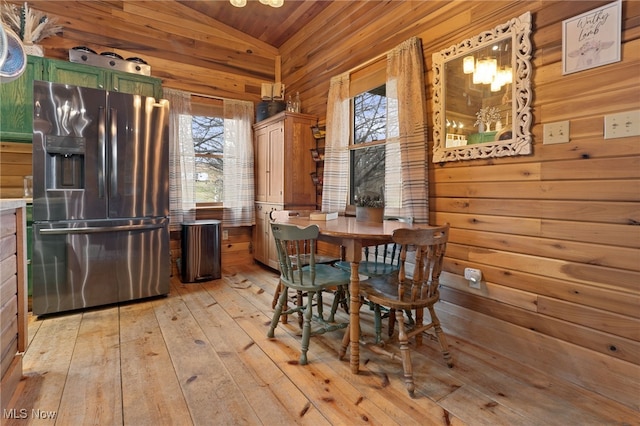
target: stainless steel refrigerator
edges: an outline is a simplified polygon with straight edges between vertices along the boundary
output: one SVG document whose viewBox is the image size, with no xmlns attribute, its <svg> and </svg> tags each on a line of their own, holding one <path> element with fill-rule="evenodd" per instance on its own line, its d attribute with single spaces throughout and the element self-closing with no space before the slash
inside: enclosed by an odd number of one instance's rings
<svg viewBox="0 0 640 426">
<path fill-rule="evenodd" d="M 165 100 L 40 81 L 35 81 L 34 86 L 33 158 L 33 314 L 38 315 L 66 311 L 166 294 L 169 292 L 170 265 L 168 219 L 169 210 L 168 181 L 168 123 L 169 103 Z"/>
</svg>

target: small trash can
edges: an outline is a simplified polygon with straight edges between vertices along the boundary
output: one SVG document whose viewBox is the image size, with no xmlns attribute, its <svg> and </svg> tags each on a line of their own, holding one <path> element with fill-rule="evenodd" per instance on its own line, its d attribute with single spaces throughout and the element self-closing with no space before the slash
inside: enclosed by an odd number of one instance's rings
<svg viewBox="0 0 640 426">
<path fill-rule="evenodd" d="M 221 221 L 217 220 L 197 220 L 199 221 L 186 222 L 182 224 L 181 247 L 182 251 L 180 264 L 181 268 L 181 280 L 185 283 L 190 283 L 208 281 L 221 278 Z"/>
</svg>

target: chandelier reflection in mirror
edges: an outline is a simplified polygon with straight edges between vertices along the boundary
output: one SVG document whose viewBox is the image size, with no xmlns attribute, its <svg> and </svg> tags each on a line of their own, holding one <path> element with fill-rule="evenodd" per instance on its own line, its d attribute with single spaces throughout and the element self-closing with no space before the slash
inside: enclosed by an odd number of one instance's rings
<svg viewBox="0 0 640 426">
<path fill-rule="evenodd" d="M 433 53 L 434 87 L 434 138 L 433 161 L 438 162 L 531 154 L 531 148 L 531 72 L 531 14 L 527 12 L 521 16 L 439 52 Z"/>
<path fill-rule="evenodd" d="M 284 0 L 258 0 L 263 4 L 268 5 L 275 8 L 278 8 L 284 5 Z M 233 6 L 238 7 L 242 7 L 246 6 L 247 2 L 247 0 L 230 0 L 230 2 Z"/>
</svg>

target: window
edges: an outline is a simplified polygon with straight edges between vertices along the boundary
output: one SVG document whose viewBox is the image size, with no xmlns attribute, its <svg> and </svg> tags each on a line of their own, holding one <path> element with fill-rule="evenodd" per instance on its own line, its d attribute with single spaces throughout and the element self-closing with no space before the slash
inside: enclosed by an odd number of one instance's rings
<svg viewBox="0 0 640 426">
<path fill-rule="evenodd" d="M 387 116 L 387 109 L 386 86 L 382 85 L 354 96 L 352 109 L 353 115 L 353 138 L 350 147 L 350 204 L 354 204 L 354 195 L 379 195 L 384 193 L 385 181 L 385 151 Z"/>
<path fill-rule="evenodd" d="M 196 179 L 195 180 L 195 196 L 197 205 L 202 206 L 222 205 L 223 189 L 223 158 L 224 136 L 224 124 L 222 104 L 215 100 L 195 100 L 192 96 L 192 137 L 194 146 Z"/>
</svg>

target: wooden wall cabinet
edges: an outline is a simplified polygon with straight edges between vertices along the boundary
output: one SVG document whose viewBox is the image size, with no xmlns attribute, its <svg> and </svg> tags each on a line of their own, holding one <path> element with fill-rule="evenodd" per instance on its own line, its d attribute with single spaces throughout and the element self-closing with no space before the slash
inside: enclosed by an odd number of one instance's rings
<svg viewBox="0 0 640 426">
<path fill-rule="evenodd" d="M 45 77 L 47 81 L 100 89 L 125 93 L 137 94 L 145 96 L 150 96 L 159 99 L 162 95 L 161 80 L 153 77 L 102 68 L 89 65 L 51 59 L 45 59 Z"/>
<path fill-rule="evenodd" d="M 254 125 L 256 224 L 254 231 L 254 259 L 273 268 L 278 268 L 278 261 L 271 235 L 269 213 L 274 210 L 291 209 L 315 209 L 316 197 L 316 189 L 309 177 L 309 173 L 315 170 L 315 165 L 309 151 L 316 146 L 310 129 L 317 121 L 314 116 L 284 111 Z"/>
<path fill-rule="evenodd" d="M 28 56 L 26 70 L 20 77 L 15 80 L 8 83 L 0 84 L 0 140 L 5 141 L 32 141 L 32 136 L 33 106 L 32 107 L 33 93 L 33 80 L 43 80 L 43 58 L 38 57 Z"/>
<path fill-rule="evenodd" d="M 262 263 L 275 269 L 279 269 L 278 258 L 274 242 L 273 244 L 270 222 L 270 212 L 276 210 L 282 210 L 282 205 L 266 203 L 256 203 L 256 225 L 254 229 L 254 245 L 253 249 L 254 259 Z"/>
<path fill-rule="evenodd" d="M 26 209 L 24 200 L 2 200 L 0 204 L 0 379 L 0 411 L 8 408 L 8 404 L 22 377 L 22 357 L 27 345 L 27 298 L 26 275 Z"/>
<path fill-rule="evenodd" d="M 310 128 L 317 122 L 313 116 L 284 111 L 254 125 L 254 132 L 256 167 L 255 171 L 256 187 L 256 201 L 289 205 L 291 204 L 315 206 L 315 188 L 309 178 L 309 173 L 315 170 L 315 165 L 309 153 L 315 144 Z"/>
<path fill-rule="evenodd" d="M 32 138 L 33 102 L 33 80 L 41 80 L 92 88 L 136 94 L 147 96 L 152 96 L 157 99 L 162 96 L 162 89 L 161 80 L 157 78 L 96 67 L 88 65 L 40 57 L 28 56 L 26 71 L 21 77 L 11 82 L 0 85 L 0 140 L 8 141 L 30 142 Z"/>
<path fill-rule="evenodd" d="M 102 68 L 69 62 L 54 60 L 44 59 L 43 64 L 45 80 L 65 84 L 106 90 L 106 75 L 109 70 Z"/>
</svg>

